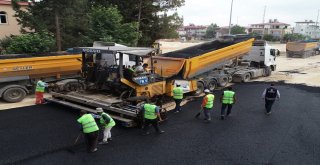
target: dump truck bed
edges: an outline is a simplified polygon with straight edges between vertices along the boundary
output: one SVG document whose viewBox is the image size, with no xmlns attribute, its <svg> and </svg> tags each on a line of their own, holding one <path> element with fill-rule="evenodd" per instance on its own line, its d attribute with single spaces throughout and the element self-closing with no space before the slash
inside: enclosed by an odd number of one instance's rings
<svg viewBox="0 0 320 165">
<path fill-rule="evenodd" d="M 287 58 L 288 57 L 293 57 L 304 58 L 311 57 L 309 56 L 315 55 L 315 49 L 317 48 L 318 44 L 317 42 L 288 42 L 286 45 Z"/>
<path fill-rule="evenodd" d="M 305 51 L 315 49 L 317 46 L 318 45 L 317 42 L 288 42 L 286 45 L 287 52 L 288 51 Z"/>
<path fill-rule="evenodd" d="M 29 76 L 29 78 L 49 77 L 52 76 L 59 77 L 63 75 L 77 74 L 80 73 L 81 67 L 81 54 L 75 55 L 60 55 L 52 56 L 32 57 L 26 56 L 21 58 L 17 58 L 17 55 L 16 58 L 8 57 L 7 59 L 0 59 L 0 78 L 12 77 L 21 76 Z"/>
<path fill-rule="evenodd" d="M 228 42 L 224 43 L 219 41 L 214 41 L 195 46 L 180 50 L 164 54 L 161 56 L 157 56 L 153 57 L 153 61 L 155 69 L 155 72 L 163 77 L 168 78 L 176 75 L 180 75 L 184 79 L 190 79 L 223 65 L 227 61 L 243 55 L 249 52 L 252 46 L 254 39 L 242 39 L 240 40 L 236 40 L 232 42 Z M 151 63 L 147 59 L 146 62 Z"/>
</svg>

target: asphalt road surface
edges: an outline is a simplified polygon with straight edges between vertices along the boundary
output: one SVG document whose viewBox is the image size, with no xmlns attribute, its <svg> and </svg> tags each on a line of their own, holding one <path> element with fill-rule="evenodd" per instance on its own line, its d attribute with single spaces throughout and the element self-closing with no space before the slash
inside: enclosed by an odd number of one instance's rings
<svg viewBox="0 0 320 165">
<path fill-rule="evenodd" d="M 295 164 L 299 165 L 303 164 L 314 165 L 320 164 L 320 110 L 319 106 L 320 94 L 320 89 L 298 85 L 290 85 L 282 84 L 277 86 L 281 93 L 281 100 L 275 103 L 271 116 L 264 115 L 264 103 L 260 97 L 263 90 L 268 84 L 253 83 L 236 85 L 234 87 L 238 97 L 238 101 L 233 109 L 232 116 L 223 121 L 219 119 L 220 105 L 217 98 L 221 95 L 220 91 L 215 92 L 216 98 L 212 123 L 205 123 L 202 119 L 198 120 L 193 117 L 199 111 L 200 100 L 191 102 L 183 107 L 183 112 L 177 114 L 169 113 L 168 121 L 160 125 L 166 133 L 160 135 L 153 133 L 147 136 L 141 136 L 141 130 L 134 128 L 115 127 L 112 131 L 113 141 L 107 145 L 99 146 L 98 152 L 93 154 L 86 153 L 82 137 L 79 144 L 71 147 L 80 130 L 76 124 L 77 112 L 64 107 L 51 104 L 14 109 L 0 112 L 0 164 L 24 164 L 28 165 L 39 164 L 110 164 L 114 165 L 139 164 L 189 164 L 193 165 L 214 164 L 265 164 L 272 165 Z"/>
</svg>

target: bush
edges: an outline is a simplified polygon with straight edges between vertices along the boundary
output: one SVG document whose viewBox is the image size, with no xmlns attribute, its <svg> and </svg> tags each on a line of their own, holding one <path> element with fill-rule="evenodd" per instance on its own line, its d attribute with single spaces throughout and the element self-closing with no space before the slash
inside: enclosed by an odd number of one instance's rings
<svg viewBox="0 0 320 165">
<path fill-rule="evenodd" d="M 6 54 L 6 51 L 7 49 L 10 45 L 12 41 L 12 38 L 10 37 L 6 37 L 0 40 L 0 54 Z"/>
<path fill-rule="evenodd" d="M 29 53 L 41 53 L 48 52 L 52 51 L 55 46 L 55 42 L 54 37 L 50 35 L 47 33 L 29 33 L 31 34 L 26 34 L 18 36 L 13 37 L 9 45 L 6 49 L 6 53 L 16 54 Z"/>
<path fill-rule="evenodd" d="M 284 35 L 283 40 L 287 42 L 290 41 L 298 41 L 305 40 L 307 37 L 308 39 L 308 37 L 301 34 L 297 34 L 293 33 L 294 34 L 286 34 Z"/>
<path fill-rule="evenodd" d="M 267 41 L 279 41 L 280 39 L 276 37 L 272 36 L 274 35 L 267 34 L 263 36 L 263 39 Z"/>
</svg>

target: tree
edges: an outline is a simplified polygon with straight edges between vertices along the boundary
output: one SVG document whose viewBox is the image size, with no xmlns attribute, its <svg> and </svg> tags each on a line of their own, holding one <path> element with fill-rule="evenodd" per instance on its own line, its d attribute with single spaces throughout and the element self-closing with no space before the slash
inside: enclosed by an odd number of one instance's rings
<svg viewBox="0 0 320 165">
<path fill-rule="evenodd" d="M 94 7 L 89 15 L 89 37 L 92 41 L 99 40 L 110 42 L 115 42 L 131 46 L 135 45 L 136 42 L 138 38 L 139 34 L 137 31 L 137 24 L 136 22 L 130 23 L 123 23 L 123 18 L 122 16 L 116 7 L 111 7 L 105 8 L 107 7 L 97 6 L 99 7 Z"/>
<path fill-rule="evenodd" d="M 31 53 L 40 53 L 49 52 L 53 50 L 55 43 L 54 38 L 53 36 L 48 34 L 49 33 L 31 33 L 22 35 L 18 36 L 13 36 L 9 44 L 6 49 L 6 53 L 12 54 Z"/>
<path fill-rule="evenodd" d="M 265 34 L 263 37 L 264 40 L 269 41 L 275 41 L 275 40 L 274 36 L 273 36 L 269 34 Z"/>
<path fill-rule="evenodd" d="M 0 40 L 0 54 L 6 54 L 7 53 L 7 49 L 10 45 L 12 41 L 12 38 L 7 36 L 1 39 Z"/>
<path fill-rule="evenodd" d="M 246 34 L 245 29 L 245 28 L 238 25 L 236 25 L 232 27 L 231 30 L 231 34 L 235 34 L 233 35 L 238 34 Z"/>
<path fill-rule="evenodd" d="M 125 22 L 138 22 L 138 28 L 141 35 L 138 42 L 138 45 L 143 46 L 149 46 L 156 40 L 162 38 L 172 38 L 177 37 L 176 30 L 182 25 L 183 19 L 174 11 L 179 7 L 184 6 L 184 0 L 128 0 L 124 1 L 114 0 L 110 0 L 106 1 L 102 0 L 95 1 L 95 5 L 116 5 L 123 16 Z"/>
<path fill-rule="evenodd" d="M 40 33 L 47 31 L 55 35 L 56 41 L 56 47 L 58 51 L 68 47 L 69 45 L 76 46 L 83 46 L 83 33 L 86 33 L 87 28 L 86 27 L 87 23 L 86 14 L 88 10 L 87 5 L 88 4 L 87 0 L 50 0 L 32 1 L 32 4 L 28 6 L 27 10 L 21 10 L 16 0 L 13 3 L 13 7 L 16 12 L 15 16 L 16 16 L 18 21 L 22 28 L 21 30 L 24 34 L 32 31 Z"/>
<path fill-rule="evenodd" d="M 206 33 L 205 37 L 208 38 L 215 38 L 216 36 L 216 32 L 218 28 L 217 24 L 212 24 L 210 25 L 209 25 L 206 31 Z"/>
<path fill-rule="evenodd" d="M 20 10 L 18 3 L 13 3 L 17 18 L 19 23 L 22 27 L 21 31 L 24 33 L 35 32 L 39 33 L 48 31 L 54 35 L 56 39 L 56 46 L 58 51 L 66 48 L 80 46 L 88 46 L 92 44 L 92 42 L 98 38 L 92 29 L 104 32 L 103 40 L 113 40 L 117 42 L 126 43 L 130 45 L 135 41 L 134 45 L 145 46 L 149 46 L 156 40 L 160 38 L 172 38 L 177 37 L 176 31 L 182 24 L 183 20 L 174 10 L 183 5 L 185 0 L 127 0 L 123 1 L 115 0 L 39 0 L 41 1 L 32 0 L 32 5 L 28 6 L 27 10 Z M 89 24 L 93 21 L 102 23 L 96 19 L 93 20 L 93 17 L 88 17 L 99 7 L 103 7 L 107 8 L 117 6 L 119 12 L 122 16 L 121 27 L 119 30 L 117 27 L 110 37 L 110 31 L 103 29 L 106 27 L 94 27 Z M 139 40 L 135 39 L 137 34 L 139 34 Z M 15 2 L 19 0 L 12 0 Z"/>
<path fill-rule="evenodd" d="M 292 33 L 294 34 L 286 34 L 283 36 L 283 40 L 286 41 L 295 41 L 304 40 L 308 37 L 307 36 L 300 34 Z"/>
</svg>

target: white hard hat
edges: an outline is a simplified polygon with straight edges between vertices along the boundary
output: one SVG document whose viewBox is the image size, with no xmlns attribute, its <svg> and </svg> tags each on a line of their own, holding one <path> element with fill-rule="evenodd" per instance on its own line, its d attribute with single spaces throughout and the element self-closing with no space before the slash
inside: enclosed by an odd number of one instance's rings
<svg viewBox="0 0 320 165">
<path fill-rule="evenodd" d="M 210 93 L 210 90 L 209 89 L 205 89 L 204 92 L 206 93 Z"/>
<path fill-rule="evenodd" d="M 96 108 L 96 110 L 99 114 L 99 112 L 103 112 L 103 109 L 101 108 Z"/>
</svg>

